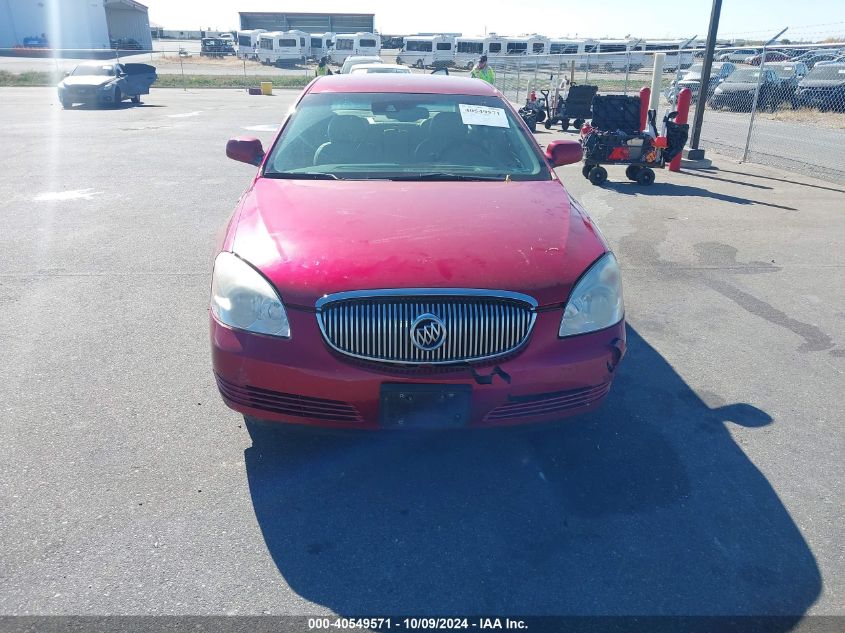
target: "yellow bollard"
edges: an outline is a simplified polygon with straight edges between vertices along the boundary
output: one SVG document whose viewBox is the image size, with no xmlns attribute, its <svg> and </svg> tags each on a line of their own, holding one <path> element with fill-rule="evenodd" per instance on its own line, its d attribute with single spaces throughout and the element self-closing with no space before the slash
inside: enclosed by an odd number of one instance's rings
<svg viewBox="0 0 845 633">
<path fill-rule="evenodd" d="M 260 82 L 261 90 L 262 95 L 268 96 L 272 96 L 273 85 L 272 82 Z"/>
</svg>

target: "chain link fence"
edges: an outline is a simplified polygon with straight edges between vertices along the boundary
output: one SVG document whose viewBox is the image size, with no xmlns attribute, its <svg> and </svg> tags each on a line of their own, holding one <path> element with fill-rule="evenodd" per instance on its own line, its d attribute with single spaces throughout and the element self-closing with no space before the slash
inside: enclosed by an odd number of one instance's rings
<svg viewBox="0 0 845 633">
<path fill-rule="evenodd" d="M 689 118 L 692 122 L 696 107 L 705 107 L 700 146 L 733 159 L 771 165 L 838 182 L 845 182 L 845 166 L 840 157 L 845 137 L 845 42 L 821 45 L 793 45 L 767 49 L 746 47 L 717 49 L 707 91 L 701 89 L 702 48 L 667 52 L 660 83 L 661 97 L 657 120 L 675 107 L 677 93 L 686 86 L 693 92 L 693 103 Z M 533 88 L 537 97 L 542 98 L 541 90 L 564 90 L 567 83 L 597 85 L 600 94 L 637 94 L 641 87 L 651 85 L 655 52 L 625 53 L 490 58 L 490 63 L 496 74 L 496 85 L 516 106 L 524 106 Z"/>
<path fill-rule="evenodd" d="M 707 90 L 701 88 L 700 71 L 704 50 L 699 48 L 666 49 L 660 84 L 661 98 L 657 121 L 674 108 L 677 92 L 685 86 L 693 91 L 693 108 L 705 106 L 700 146 L 736 160 L 768 164 L 839 182 L 845 180 L 845 166 L 840 157 L 845 138 L 845 42 L 820 45 L 790 45 L 764 50 L 751 47 L 718 48 Z M 316 76 L 314 60 L 272 66 L 234 56 L 203 56 L 198 41 L 163 41 L 155 43 L 165 51 L 64 51 L 59 58 L 46 51 L 43 57 L 23 57 L 18 50 L 0 51 L 0 85 L 38 85 L 53 85 L 84 58 L 98 57 L 154 65 L 159 76 L 155 86 L 189 89 L 209 87 L 248 88 L 268 80 L 277 88 L 300 88 Z M 650 86 L 656 52 L 652 50 L 630 50 L 622 52 L 551 55 L 514 55 L 490 56 L 489 63 L 495 73 L 495 84 L 513 104 L 521 108 L 532 93 L 542 100 L 542 90 L 549 90 L 551 102 L 555 94 L 573 84 L 596 85 L 600 94 L 637 94 L 642 86 Z M 463 60 L 449 69 L 452 75 L 468 76 L 471 61 Z M 394 64 L 397 50 L 382 50 L 382 60 Z M 415 69 L 411 72 L 427 73 L 433 69 Z"/>
</svg>

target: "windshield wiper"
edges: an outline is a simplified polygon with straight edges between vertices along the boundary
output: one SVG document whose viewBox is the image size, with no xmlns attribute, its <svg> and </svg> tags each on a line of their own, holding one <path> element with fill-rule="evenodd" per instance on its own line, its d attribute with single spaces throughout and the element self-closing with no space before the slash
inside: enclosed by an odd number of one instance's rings
<svg viewBox="0 0 845 633">
<path fill-rule="evenodd" d="M 263 177 L 278 179 L 291 179 L 314 180 L 341 180 L 337 176 L 331 173 L 315 172 L 265 172 Z"/>
<path fill-rule="evenodd" d="M 389 180 L 398 181 L 504 181 L 507 176 L 502 174 L 493 176 L 487 175 L 482 175 L 460 174 L 444 172 L 429 172 L 431 173 L 407 174 L 389 177 Z"/>
</svg>

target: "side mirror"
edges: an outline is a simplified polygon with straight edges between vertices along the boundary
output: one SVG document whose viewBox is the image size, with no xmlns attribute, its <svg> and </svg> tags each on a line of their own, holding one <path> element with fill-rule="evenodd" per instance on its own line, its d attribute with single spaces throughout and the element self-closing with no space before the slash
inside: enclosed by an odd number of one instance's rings
<svg viewBox="0 0 845 633">
<path fill-rule="evenodd" d="M 569 164 L 580 162 L 583 156 L 583 150 L 579 141 L 569 140 L 557 140 L 549 143 L 546 149 L 545 156 L 549 160 L 553 167 L 557 167 Z"/>
<path fill-rule="evenodd" d="M 226 150 L 226 154 L 228 158 L 256 166 L 260 165 L 264 157 L 264 151 L 260 140 L 252 137 L 236 137 L 230 139 L 227 143 Z"/>
<path fill-rule="evenodd" d="M 69 77 L 71 74 L 71 72 L 69 71 L 65 71 L 64 73 L 64 77 Z"/>
</svg>

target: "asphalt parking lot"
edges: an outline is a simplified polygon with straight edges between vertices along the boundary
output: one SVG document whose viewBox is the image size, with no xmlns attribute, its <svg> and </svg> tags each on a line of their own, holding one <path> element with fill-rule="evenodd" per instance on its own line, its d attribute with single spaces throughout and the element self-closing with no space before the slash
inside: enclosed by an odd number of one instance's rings
<svg viewBox="0 0 845 633">
<path fill-rule="evenodd" d="M 217 238 L 254 169 L 224 158 L 227 137 L 252 134 L 267 142 L 297 92 L 255 98 L 234 90 L 154 90 L 139 107 L 61 110 L 53 88 L 3 88 L 0 102 L 5 137 L 0 184 L 0 330 L 0 399 L 4 416 L 0 434 L 0 614 L 630 614 L 694 614 L 845 615 L 842 388 L 845 368 L 844 185 L 716 158 L 712 168 L 658 173 L 656 185 L 642 189 L 612 167 L 607 185 L 593 188 L 574 164 L 559 171 L 573 195 L 588 208 L 620 259 L 625 286 L 629 349 L 607 404 L 594 414 L 526 431 L 298 437 L 279 442 L 263 434 L 251 438 L 241 418 L 223 406 L 210 370 L 207 316 L 211 263 Z M 541 144 L 561 135 L 539 130 Z"/>
</svg>

